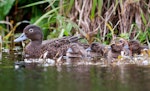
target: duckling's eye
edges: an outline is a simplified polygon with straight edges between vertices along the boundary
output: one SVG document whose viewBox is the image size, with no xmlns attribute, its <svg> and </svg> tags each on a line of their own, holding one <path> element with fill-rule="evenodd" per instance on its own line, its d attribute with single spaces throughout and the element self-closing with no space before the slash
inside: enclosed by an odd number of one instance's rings
<svg viewBox="0 0 150 91">
<path fill-rule="evenodd" d="M 121 40 L 118 41 L 121 43 L 123 43 L 123 41 Z"/>
<path fill-rule="evenodd" d="M 29 32 L 33 32 L 33 29 L 29 29 Z"/>
<path fill-rule="evenodd" d="M 72 48 L 75 48 L 75 45 L 73 45 Z"/>
</svg>

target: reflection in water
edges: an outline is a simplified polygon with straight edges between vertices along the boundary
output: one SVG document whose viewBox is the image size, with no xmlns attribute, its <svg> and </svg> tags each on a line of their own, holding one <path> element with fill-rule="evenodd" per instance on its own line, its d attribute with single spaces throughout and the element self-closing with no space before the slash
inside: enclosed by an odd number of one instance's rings
<svg viewBox="0 0 150 91">
<path fill-rule="evenodd" d="M 29 64 L 24 67 L 26 68 L 15 69 L 11 67 L 14 63 L 14 61 L 10 59 L 12 58 L 7 58 L 8 55 L 2 59 L 2 64 L 0 64 L 0 91 L 51 91 L 101 91 L 150 91 L 150 68 L 148 67 L 133 65 L 126 65 L 103 67 L 99 65 L 77 65 L 60 65 L 45 67 L 40 66 L 37 64 Z M 14 59 L 16 61 L 15 56 Z"/>
<path fill-rule="evenodd" d="M 1 70 L 0 81 L 1 82 L 0 86 L 0 90 L 3 91 L 9 91 L 12 89 L 16 91 L 27 91 L 34 90 L 39 91 L 43 90 L 48 91 L 51 89 L 53 91 L 86 91 L 99 91 L 99 90 L 103 91 L 107 91 L 109 90 L 114 91 L 118 91 L 122 90 L 127 91 L 149 91 L 150 89 L 149 84 L 150 86 L 150 69 L 148 68 L 142 67 L 138 67 L 134 65 L 118 67 L 118 66 L 113 67 L 109 67 L 89 66 L 71 66 L 69 67 L 65 66 L 51 67 L 43 68 L 32 64 L 30 67 L 25 68 L 16 70 L 12 69 L 5 69 Z"/>
<path fill-rule="evenodd" d="M 0 50 L 0 60 L 2 60 L 2 52 Z"/>
</svg>

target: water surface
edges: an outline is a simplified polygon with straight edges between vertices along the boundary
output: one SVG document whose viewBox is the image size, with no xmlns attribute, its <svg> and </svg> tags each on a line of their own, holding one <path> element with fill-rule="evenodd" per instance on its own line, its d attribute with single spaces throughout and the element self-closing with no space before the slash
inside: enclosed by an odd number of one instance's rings
<svg viewBox="0 0 150 91">
<path fill-rule="evenodd" d="M 36 64 L 30 64 L 28 65 L 24 68 L 15 69 L 14 66 L 14 62 L 21 60 L 22 59 L 17 57 L 12 53 L 2 53 L 2 57 L 0 61 L 0 91 L 150 91 L 150 67 L 146 66 L 128 65 L 112 66 L 106 67 L 102 67 L 98 65 L 90 65 L 70 66 L 53 66 L 45 67 L 39 66 Z"/>
</svg>

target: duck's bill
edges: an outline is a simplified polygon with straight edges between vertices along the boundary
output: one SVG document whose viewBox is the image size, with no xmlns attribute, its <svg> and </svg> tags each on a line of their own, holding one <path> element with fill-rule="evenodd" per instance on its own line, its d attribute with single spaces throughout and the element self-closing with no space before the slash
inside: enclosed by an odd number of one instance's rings
<svg viewBox="0 0 150 91">
<path fill-rule="evenodd" d="M 18 36 L 18 38 L 13 41 L 15 42 L 20 42 L 24 40 L 28 39 L 24 33 L 23 32 L 20 36 L 19 38 Z"/>
<path fill-rule="evenodd" d="M 91 47 L 89 47 L 85 50 L 88 51 L 90 51 L 88 52 L 92 51 Z"/>
<path fill-rule="evenodd" d="M 68 48 L 67 52 L 70 53 L 72 53 L 74 51 L 70 48 Z"/>
<path fill-rule="evenodd" d="M 125 49 L 129 49 L 129 46 L 127 45 L 124 46 Z"/>
</svg>

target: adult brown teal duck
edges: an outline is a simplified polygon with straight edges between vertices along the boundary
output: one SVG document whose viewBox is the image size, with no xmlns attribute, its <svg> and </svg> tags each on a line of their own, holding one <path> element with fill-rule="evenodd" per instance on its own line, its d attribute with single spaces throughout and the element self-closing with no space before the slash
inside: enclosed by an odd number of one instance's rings
<svg viewBox="0 0 150 91">
<path fill-rule="evenodd" d="M 69 45 L 71 44 L 69 43 L 79 42 L 77 41 L 81 38 L 78 36 L 74 36 L 64 37 L 56 39 L 49 40 L 43 41 L 43 34 L 41 28 L 35 25 L 29 25 L 25 27 L 22 34 L 20 34 L 22 35 L 13 41 L 15 42 L 19 42 L 24 40 L 29 39 L 31 40 L 29 44 L 28 43 L 24 50 L 25 56 L 25 58 L 39 58 L 43 56 L 44 54 L 46 57 L 47 58 L 55 58 L 60 56 L 65 55 Z"/>
</svg>

